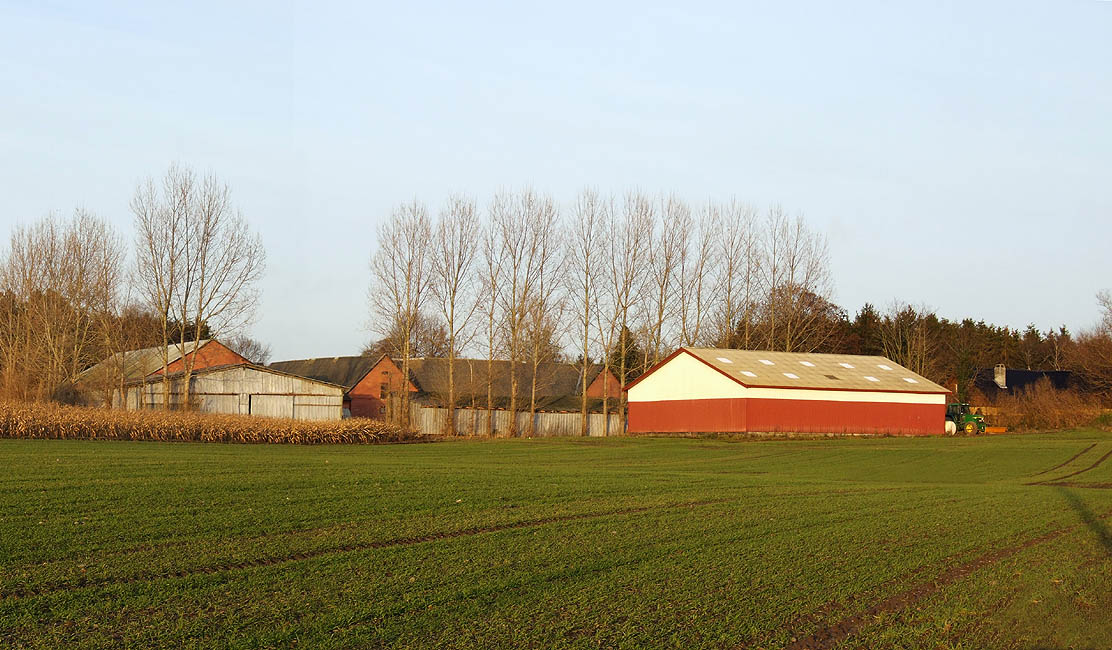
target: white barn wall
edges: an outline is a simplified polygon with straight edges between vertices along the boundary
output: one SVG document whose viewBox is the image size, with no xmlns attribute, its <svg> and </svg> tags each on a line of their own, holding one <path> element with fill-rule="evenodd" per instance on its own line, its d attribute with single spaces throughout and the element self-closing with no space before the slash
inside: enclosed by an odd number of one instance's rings
<svg viewBox="0 0 1112 650">
<path fill-rule="evenodd" d="M 629 389 L 627 396 L 629 402 L 639 402 L 673 400 L 743 398 L 745 388 L 689 354 L 681 353 Z"/>
</svg>

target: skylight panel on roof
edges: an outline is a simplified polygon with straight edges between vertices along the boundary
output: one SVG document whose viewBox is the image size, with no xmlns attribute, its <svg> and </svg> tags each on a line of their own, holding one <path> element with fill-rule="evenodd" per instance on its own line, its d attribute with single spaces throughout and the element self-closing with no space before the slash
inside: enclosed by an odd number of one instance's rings
<svg viewBox="0 0 1112 650">
<path fill-rule="evenodd" d="M 728 364 L 732 364 L 734 362 L 733 361 L 727 358 L 723 357 L 716 357 L 717 360 L 722 363 Z"/>
<path fill-rule="evenodd" d="M 893 369 L 889 366 L 884 364 L 878 364 L 879 368 L 887 371 L 891 371 Z"/>
<path fill-rule="evenodd" d="M 744 370 L 739 372 L 748 377 L 752 378 L 756 378 L 757 376 L 756 374 L 750 371 Z"/>
<path fill-rule="evenodd" d="M 869 381 L 874 382 L 880 382 L 878 381 L 880 380 L 875 377 L 871 376 L 865 376 L 864 378 Z"/>
<path fill-rule="evenodd" d="M 850 369 L 854 369 L 854 366 L 848 363 L 842 362 L 838 364 L 845 368 Z"/>
<path fill-rule="evenodd" d="M 763 359 L 759 360 L 762 364 L 770 366 L 775 365 L 772 361 L 766 359 Z"/>
<path fill-rule="evenodd" d="M 908 383 L 915 384 L 919 382 L 916 379 L 908 377 L 904 377 L 903 380 Z"/>
<path fill-rule="evenodd" d="M 799 376 L 793 373 L 788 372 L 784 372 L 783 375 L 788 378 L 793 379 L 799 379 Z"/>
<path fill-rule="evenodd" d="M 800 361 L 799 363 L 804 366 L 809 367 L 815 367 L 815 364 L 809 361 Z"/>
</svg>

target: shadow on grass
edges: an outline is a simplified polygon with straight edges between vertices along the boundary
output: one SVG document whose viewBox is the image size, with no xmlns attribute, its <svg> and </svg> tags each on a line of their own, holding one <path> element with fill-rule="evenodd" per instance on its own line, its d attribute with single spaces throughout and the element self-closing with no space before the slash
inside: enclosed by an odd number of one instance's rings
<svg viewBox="0 0 1112 650">
<path fill-rule="evenodd" d="M 1112 555 L 1112 530 L 1099 518 L 1095 515 L 1077 494 L 1067 488 L 1057 488 L 1072 509 L 1076 511 L 1083 522 L 1098 538 L 1109 554 Z"/>
</svg>

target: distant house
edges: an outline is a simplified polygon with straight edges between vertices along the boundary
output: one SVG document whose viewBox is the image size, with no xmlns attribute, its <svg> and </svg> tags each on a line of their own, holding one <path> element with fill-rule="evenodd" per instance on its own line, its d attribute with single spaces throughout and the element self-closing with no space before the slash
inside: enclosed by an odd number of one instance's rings
<svg viewBox="0 0 1112 650">
<path fill-rule="evenodd" d="M 1001 397 L 1007 395 L 1018 395 L 1028 390 L 1045 378 L 1055 390 L 1065 390 L 1075 387 L 1075 377 L 1073 372 L 1057 370 L 1036 370 L 1009 368 L 1001 364 L 993 368 L 979 369 L 974 373 L 972 389 L 984 397 L 988 403 L 994 403 Z"/>
</svg>

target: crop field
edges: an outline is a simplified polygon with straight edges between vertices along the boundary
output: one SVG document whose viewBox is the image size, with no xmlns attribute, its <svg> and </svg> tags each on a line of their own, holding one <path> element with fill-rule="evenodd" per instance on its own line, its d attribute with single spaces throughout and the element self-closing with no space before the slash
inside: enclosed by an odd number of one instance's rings
<svg viewBox="0 0 1112 650">
<path fill-rule="evenodd" d="M 0 647 L 617 648 L 1110 648 L 1112 632 L 1112 434 L 1079 432 L 966 438 L 738 442 L 683 439 L 546 439 L 375 446 L 242 445 L 62 440 L 0 440 Z"/>
</svg>

